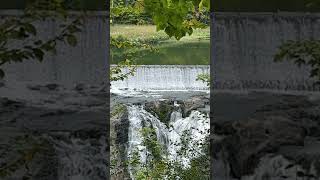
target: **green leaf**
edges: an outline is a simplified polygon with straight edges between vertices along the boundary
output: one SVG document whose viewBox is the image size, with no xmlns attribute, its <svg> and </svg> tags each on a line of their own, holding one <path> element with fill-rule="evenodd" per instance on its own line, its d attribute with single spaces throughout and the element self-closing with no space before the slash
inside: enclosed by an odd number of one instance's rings
<svg viewBox="0 0 320 180">
<path fill-rule="evenodd" d="M 44 53 L 41 49 L 36 48 L 32 50 L 34 51 L 33 52 L 36 58 L 41 62 L 43 61 Z"/>
<path fill-rule="evenodd" d="M 68 35 L 67 37 L 67 41 L 69 45 L 73 46 L 73 47 L 77 45 L 77 40 L 76 36 L 72 35 Z"/>
<path fill-rule="evenodd" d="M 210 1 L 208 0 L 201 0 L 200 5 L 199 3 L 199 7 L 200 9 L 207 8 L 209 9 L 210 7 Z"/>
<path fill-rule="evenodd" d="M 35 41 L 34 44 L 37 45 L 41 45 L 42 44 L 42 40 L 37 40 L 39 41 Z"/>
<path fill-rule="evenodd" d="M 70 33 L 82 32 L 81 31 L 81 29 L 75 25 L 70 25 L 68 29 Z"/>
<path fill-rule="evenodd" d="M 0 71 L 0 79 L 3 79 L 5 76 L 5 74 L 3 70 L 1 68 Z"/>
<path fill-rule="evenodd" d="M 29 24 L 25 24 L 25 30 L 29 33 L 33 35 L 36 35 L 37 33 L 37 31 L 35 27 L 33 26 L 35 25 Z"/>
</svg>

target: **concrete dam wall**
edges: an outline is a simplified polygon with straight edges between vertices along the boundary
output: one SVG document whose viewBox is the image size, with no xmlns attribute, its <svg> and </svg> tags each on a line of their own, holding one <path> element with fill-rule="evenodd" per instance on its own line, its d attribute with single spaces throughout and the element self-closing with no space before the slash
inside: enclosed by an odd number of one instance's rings
<svg viewBox="0 0 320 180">
<path fill-rule="evenodd" d="M 210 74 L 210 69 L 209 65 L 145 65 L 141 65 L 137 67 L 134 77 L 133 75 L 123 81 L 117 81 L 111 83 L 111 88 L 120 89 L 126 89 L 149 90 L 163 90 L 170 91 L 193 90 L 208 90 L 208 87 L 205 82 L 197 81 L 197 76 L 200 74 Z"/>
</svg>

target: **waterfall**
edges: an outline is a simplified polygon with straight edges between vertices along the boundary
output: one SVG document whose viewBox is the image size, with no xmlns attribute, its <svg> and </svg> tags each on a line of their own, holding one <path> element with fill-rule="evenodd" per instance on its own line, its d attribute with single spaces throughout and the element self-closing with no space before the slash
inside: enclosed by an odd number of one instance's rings
<svg viewBox="0 0 320 180">
<path fill-rule="evenodd" d="M 27 60 L 21 63 L 17 63 L 7 64 L 3 67 L 6 73 L 6 82 L 11 83 L 15 82 L 22 83 L 42 84 L 53 83 L 57 83 L 72 89 L 75 84 L 82 83 L 98 86 L 105 82 L 105 78 L 107 70 L 108 64 L 106 49 L 108 49 L 107 37 L 108 31 L 108 22 L 107 20 L 108 16 L 106 12 L 91 11 L 87 13 L 84 19 L 84 25 L 81 33 L 77 33 L 78 42 L 76 47 L 72 47 L 62 43 L 57 43 L 57 54 L 47 53 L 46 54 L 43 62 L 39 63 L 36 59 L 32 60 Z M 59 27 L 60 21 L 58 20 L 50 20 L 33 23 L 37 28 L 37 38 L 43 38 L 43 40 L 56 36 L 60 31 Z M 8 10 L 0 12 L 0 17 L 1 21 L 9 16 L 15 16 L 19 17 L 23 11 L 17 10 Z M 17 45 L 21 46 L 20 41 Z"/>
<path fill-rule="evenodd" d="M 199 143 L 204 143 L 205 139 L 205 137 L 209 134 L 209 130 L 210 128 L 208 115 L 203 114 L 198 111 L 192 111 L 189 117 L 184 118 L 180 118 L 182 117 L 181 113 L 176 111 L 171 114 L 171 126 L 169 135 L 168 135 L 171 142 L 180 143 L 181 141 L 182 135 L 186 133 L 185 132 L 186 130 L 190 130 L 191 137 L 192 137 L 188 144 L 188 149 L 189 149 L 193 150 L 186 154 L 188 155 L 183 157 L 179 157 L 177 154 L 178 150 L 182 147 L 179 145 L 172 145 L 170 144 L 168 148 L 169 154 L 170 159 L 176 159 L 182 162 L 185 167 L 189 166 L 190 160 L 193 156 L 192 153 L 201 151 L 201 146 L 196 145 Z"/>
<path fill-rule="evenodd" d="M 129 120 L 130 122 L 128 138 L 129 143 L 128 150 L 128 156 L 131 156 L 133 151 L 137 148 L 139 149 L 141 159 L 142 163 L 146 161 L 145 153 L 146 155 L 146 148 L 140 144 L 142 144 L 142 138 L 140 130 L 144 127 L 143 125 L 147 126 L 145 127 L 150 127 L 150 124 L 156 130 L 158 141 L 162 144 L 166 145 L 168 140 L 168 131 L 166 128 L 165 124 L 164 124 L 158 119 L 151 114 L 142 108 L 144 107 L 134 106 L 130 106 L 128 107 L 129 115 Z"/>
<path fill-rule="evenodd" d="M 141 158 L 140 160 L 143 164 L 147 160 L 145 155 L 147 150 L 142 144 L 142 137 L 139 131 L 144 127 L 153 127 L 156 133 L 158 142 L 165 147 L 169 160 L 176 160 L 186 167 L 189 166 L 190 160 L 196 156 L 191 153 L 183 157 L 179 157 L 177 153 L 181 146 L 180 145 L 176 145 L 173 143 L 180 143 L 182 136 L 186 130 L 190 130 L 191 137 L 191 141 L 188 142 L 188 149 L 195 151 L 199 151 L 202 146 L 197 143 L 202 143 L 205 141 L 205 137 L 209 134 L 210 125 L 209 124 L 209 119 L 208 115 L 203 114 L 198 111 L 192 111 L 189 117 L 183 118 L 180 110 L 175 111 L 171 113 L 169 128 L 156 117 L 151 114 L 145 110 L 143 106 L 128 105 L 129 118 L 130 126 L 129 124 L 128 145 L 128 150 L 127 148 L 128 157 L 130 157 L 136 148 L 140 149 L 139 154 Z M 134 180 L 131 167 L 129 165 L 129 173 Z"/>
<path fill-rule="evenodd" d="M 171 90 L 169 91 L 176 90 L 207 90 L 208 88 L 206 84 L 200 81 L 196 81 L 198 74 L 206 73 L 210 73 L 209 66 L 201 65 L 142 65 L 138 66 L 134 76 L 129 77 L 129 78 L 122 81 L 112 82 L 111 87 L 113 89 L 125 89 L 148 90 Z"/>
<path fill-rule="evenodd" d="M 71 137 L 67 134 L 63 134 L 58 137 L 50 137 L 49 139 L 54 145 L 57 155 L 59 165 L 58 166 L 58 180 L 82 180 L 101 179 L 105 179 L 109 176 L 106 165 L 107 164 L 106 159 L 108 153 L 106 151 L 107 145 L 106 141 L 106 137 L 102 137 L 99 139 L 87 139 L 75 138 Z"/>
<path fill-rule="evenodd" d="M 277 63 L 273 62 L 273 58 L 277 51 L 279 46 L 288 40 L 297 40 L 318 39 L 320 36 L 319 30 L 320 26 L 319 22 L 320 18 L 319 14 L 295 13 L 226 13 L 216 13 L 214 23 L 212 34 L 214 40 L 212 46 L 213 57 L 210 61 L 213 63 L 214 79 L 214 85 L 216 89 L 234 89 L 238 90 L 255 89 L 288 90 L 299 90 L 318 91 L 320 88 L 314 84 L 315 79 L 309 77 L 310 68 L 307 65 L 300 68 L 292 62 L 285 62 Z"/>
</svg>

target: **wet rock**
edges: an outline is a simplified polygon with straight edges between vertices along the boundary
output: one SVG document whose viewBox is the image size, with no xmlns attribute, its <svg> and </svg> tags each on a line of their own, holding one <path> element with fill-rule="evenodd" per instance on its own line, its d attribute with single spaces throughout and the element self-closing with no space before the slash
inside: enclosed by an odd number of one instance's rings
<svg viewBox="0 0 320 180">
<path fill-rule="evenodd" d="M 239 178 L 248 177 L 248 179 L 261 179 L 263 175 L 258 167 L 263 166 L 261 163 L 262 161 L 266 164 L 271 164 L 278 160 L 262 159 L 271 154 L 274 156 L 281 156 L 286 160 L 280 161 L 293 163 L 295 167 L 301 167 L 303 173 L 307 174 L 311 167 L 316 168 L 314 165 L 320 158 L 319 153 L 309 153 L 312 152 L 320 152 L 320 146 L 314 146 L 318 143 L 307 143 L 306 139 L 312 137 L 319 140 L 319 135 L 318 131 L 320 127 L 319 118 L 319 110 L 320 104 L 310 102 L 305 96 L 292 96 L 284 95 L 278 97 L 277 101 L 273 104 L 267 105 L 257 109 L 249 118 L 235 121 L 213 121 L 215 134 L 225 137 L 219 140 L 213 141 L 213 154 L 220 154 L 224 151 L 224 157 L 214 157 L 218 161 L 227 162 L 226 167 L 230 167 L 230 173 L 233 178 Z M 268 167 L 265 167 L 265 172 L 271 179 L 275 179 L 275 171 L 267 171 Z M 291 177 L 290 173 L 283 176 Z M 313 144 L 311 149 L 310 144 Z"/>
<path fill-rule="evenodd" d="M 190 115 L 191 111 L 196 110 L 200 110 L 198 109 L 205 108 L 207 103 L 208 105 L 209 103 L 209 99 L 204 96 L 195 96 L 183 102 L 182 107 L 183 113 L 183 117 L 188 117 Z"/>
<path fill-rule="evenodd" d="M 86 89 L 86 85 L 81 83 L 82 84 L 76 84 L 74 89 L 77 91 L 82 91 Z"/>
<path fill-rule="evenodd" d="M 48 84 L 44 86 L 49 90 L 58 90 L 59 86 L 58 84 L 52 83 L 53 84 Z"/>
<path fill-rule="evenodd" d="M 171 113 L 173 112 L 174 108 L 174 101 L 172 100 L 161 100 L 163 101 L 159 101 L 147 102 L 145 105 L 145 110 L 149 112 L 155 116 L 159 118 L 160 121 L 164 123 L 168 126 L 170 121 Z"/>
<path fill-rule="evenodd" d="M 22 102 L 14 101 L 7 98 L 0 98 L 0 123 L 5 121 L 10 122 L 14 122 L 17 117 L 18 117 L 20 113 L 20 109 L 21 109 L 26 105 Z"/>
<path fill-rule="evenodd" d="M 59 85 L 54 83 L 49 83 L 51 84 L 43 85 L 27 85 L 27 87 L 29 90 L 38 91 L 54 91 L 59 90 L 60 86 Z"/>
<path fill-rule="evenodd" d="M 76 105 L 89 107 L 98 106 L 102 106 L 106 104 L 106 100 L 101 98 L 91 97 L 85 96 L 83 97 L 70 97 L 63 99 L 63 102 L 67 105 Z"/>
<path fill-rule="evenodd" d="M 204 96 L 195 96 L 183 101 L 179 100 L 171 99 L 164 99 L 160 101 L 157 101 L 145 102 L 145 110 L 149 112 L 160 119 L 161 121 L 167 125 L 169 124 L 170 119 L 172 112 L 181 109 L 182 115 L 184 118 L 189 116 L 192 111 L 196 110 L 201 111 L 205 111 L 206 107 L 206 105 L 209 101 L 209 99 Z"/>
<path fill-rule="evenodd" d="M 42 89 L 40 88 L 43 88 L 43 86 L 37 85 L 27 85 L 27 88 L 30 90 L 38 91 Z"/>
<path fill-rule="evenodd" d="M 120 144 L 126 144 L 128 141 L 129 122 L 128 115 L 128 111 L 126 110 L 123 112 L 122 112 L 120 117 L 118 121 L 115 121 L 114 125 L 116 134 L 116 138 L 115 140 L 116 144 L 122 145 Z"/>
<path fill-rule="evenodd" d="M 267 154 L 261 158 L 259 163 L 253 174 L 241 178 L 247 180 L 260 179 L 270 179 L 274 180 L 289 179 L 311 179 L 317 180 L 320 176 L 320 166 L 319 168 L 320 160 L 320 153 L 319 149 L 320 141 L 309 137 L 305 138 L 304 146 L 283 146 L 279 149 L 279 153 L 273 154 L 275 153 Z"/>
<path fill-rule="evenodd" d="M 99 86 L 98 92 L 109 92 L 110 91 L 111 83 L 109 87 L 106 85 L 102 85 L 100 88 Z"/>
<path fill-rule="evenodd" d="M 88 130 L 84 129 L 77 130 L 71 133 L 72 138 L 87 139 L 97 140 L 98 139 L 103 136 L 106 136 L 107 134 L 107 130 L 105 126 L 105 131 L 103 131 L 99 129 L 92 129 Z"/>
<path fill-rule="evenodd" d="M 75 111 L 67 110 L 49 110 L 44 112 L 40 114 L 39 113 L 39 117 L 44 117 L 55 116 L 59 116 L 72 113 L 75 113 Z"/>
<path fill-rule="evenodd" d="M 111 108 L 113 109 L 111 120 L 110 134 L 112 143 L 111 148 L 113 153 L 112 154 L 112 159 L 116 161 L 116 167 L 117 168 L 111 169 L 115 171 L 114 174 L 116 174 L 122 178 L 119 179 L 127 179 L 129 176 L 127 169 L 127 163 L 126 165 L 127 157 L 127 153 L 126 149 L 128 144 L 129 123 L 127 107 L 121 104 L 116 107 Z"/>
<path fill-rule="evenodd" d="M 19 107 L 23 106 L 24 103 L 8 99 L 9 98 L 0 98 L 0 107 L 5 108 L 15 107 Z"/>
</svg>

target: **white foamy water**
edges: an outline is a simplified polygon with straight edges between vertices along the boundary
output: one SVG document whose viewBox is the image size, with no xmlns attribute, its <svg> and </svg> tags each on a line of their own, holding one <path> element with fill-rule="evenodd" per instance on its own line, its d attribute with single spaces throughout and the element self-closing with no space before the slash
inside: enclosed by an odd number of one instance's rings
<svg viewBox="0 0 320 180">
<path fill-rule="evenodd" d="M 298 90 L 319 91 L 320 87 L 314 84 L 315 79 L 309 77 L 310 67 L 306 66 L 299 67 L 292 62 L 283 62 L 279 63 L 273 62 L 274 57 L 278 50 L 279 46 L 288 40 L 302 40 L 317 39 L 320 35 L 320 18 L 319 14 L 295 13 L 286 13 L 282 12 L 278 13 L 229 13 L 216 13 L 212 34 L 215 43 L 212 44 L 213 57 L 212 62 L 214 63 L 213 70 L 215 74 L 214 81 L 214 85 L 216 89 L 264 89 L 287 90 Z"/>
<path fill-rule="evenodd" d="M 142 136 L 140 130 L 144 127 L 143 124 L 148 127 L 151 125 L 156 130 L 157 136 L 159 143 L 163 144 L 167 144 L 169 131 L 163 123 L 151 114 L 145 110 L 141 107 L 137 106 L 128 106 L 129 118 L 130 126 L 129 124 L 128 141 L 128 147 L 127 151 L 128 153 L 128 157 L 132 156 L 132 155 L 135 150 L 139 150 L 140 160 L 143 163 L 145 163 L 147 159 L 146 158 L 146 147 L 142 145 Z M 129 172 L 131 176 L 132 177 L 133 177 L 132 170 L 130 166 L 129 167 Z"/>
<path fill-rule="evenodd" d="M 69 138 L 68 137 L 66 141 L 53 138 L 50 138 L 54 145 L 57 155 L 59 165 L 58 166 L 58 180 L 84 180 L 101 179 L 105 179 L 109 176 L 106 165 L 106 157 L 109 155 L 106 151 L 107 145 L 105 136 L 100 138 L 101 139 L 92 140 L 89 139 Z"/>
<path fill-rule="evenodd" d="M 142 65 L 138 66 L 134 76 L 128 78 L 123 81 L 117 81 L 111 83 L 111 88 L 116 91 L 125 89 L 138 90 L 168 90 L 172 91 L 177 90 L 209 90 L 206 84 L 200 81 L 196 80 L 198 75 L 205 73 L 210 73 L 210 67 L 205 65 Z"/>
<path fill-rule="evenodd" d="M 139 149 L 140 160 L 142 163 L 146 162 L 146 154 L 147 150 L 145 146 L 142 145 L 142 137 L 140 131 L 143 127 L 151 127 L 155 128 L 156 133 L 158 141 L 164 147 L 169 159 L 174 160 L 179 162 L 186 167 L 188 166 L 192 158 L 196 157 L 196 155 L 192 155 L 192 152 L 197 152 L 201 150 L 201 145 L 196 144 L 205 142 L 205 138 L 209 133 L 210 126 L 209 123 L 209 117 L 203 114 L 198 111 L 192 111 L 189 117 L 183 118 L 181 113 L 179 110 L 172 113 L 170 120 L 169 128 L 156 117 L 151 114 L 144 109 L 143 106 L 136 106 L 132 105 L 128 106 L 129 118 L 130 123 L 128 136 L 129 138 L 129 143 L 127 151 L 129 157 L 137 149 Z M 182 157 L 177 155 L 177 153 L 181 147 L 179 144 L 182 136 L 186 130 L 190 130 L 191 135 L 191 139 L 188 143 L 188 149 L 193 151 L 187 154 L 188 155 Z M 133 178 L 132 167 L 129 166 L 129 171 L 132 179 Z M 178 145 L 173 144 L 178 142 Z"/>
<path fill-rule="evenodd" d="M 181 113 L 176 111 L 177 112 L 172 113 L 171 118 L 171 123 L 172 127 L 168 136 L 171 142 L 181 143 L 181 139 L 186 130 L 190 131 L 191 136 L 191 140 L 188 141 L 188 146 L 187 148 L 191 150 L 185 156 L 181 157 L 177 155 L 177 153 L 181 147 L 180 145 L 175 145 L 169 144 L 168 149 L 170 159 L 175 159 L 181 162 L 184 166 L 188 166 L 191 159 L 195 156 L 192 154 L 197 154 L 197 152 L 201 152 L 201 145 L 198 145 L 198 143 L 201 144 L 206 140 L 205 138 L 209 133 L 210 125 L 208 116 L 203 114 L 198 111 L 192 111 L 189 117 L 183 118 L 182 117 Z"/>
</svg>

